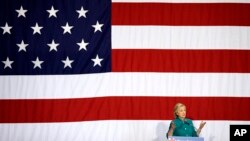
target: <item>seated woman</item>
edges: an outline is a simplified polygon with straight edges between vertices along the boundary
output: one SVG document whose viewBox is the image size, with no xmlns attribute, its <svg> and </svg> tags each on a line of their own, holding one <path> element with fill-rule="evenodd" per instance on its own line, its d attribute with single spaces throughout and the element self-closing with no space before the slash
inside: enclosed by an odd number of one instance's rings
<svg viewBox="0 0 250 141">
<path fill-rule="evenodd" d="M 170 123 L 170 125 L 169 129 L 167 133 L 167 137 L 172 136 L 184 136 L 195 137 L 199 136 L 200 133 L 202 129 L 206 123 L 202 121 L 200 124 L 199 128 L 196 131 L 191 119 L 186 118 L 186 107 L 185 105 L 181 103 L 177 103 L 174 108 L 174 115 L 175 119 Z"/>
</svg>

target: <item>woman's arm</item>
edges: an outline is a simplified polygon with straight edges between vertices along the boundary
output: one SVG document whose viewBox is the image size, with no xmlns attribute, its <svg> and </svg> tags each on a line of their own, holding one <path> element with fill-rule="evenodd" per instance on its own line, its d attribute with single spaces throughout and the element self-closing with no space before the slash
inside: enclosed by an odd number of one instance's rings
<svg viewBox="0 0 250 141">
<path fill-rule="evenodd" d="M 170 127 L 167 134 L 169 136 L 167 137 L 172 136 L 173 136 L 174 128 L 175 130 L 175 125 L 173 121 L 172 121 L 170 125 Z"/>
</svg>

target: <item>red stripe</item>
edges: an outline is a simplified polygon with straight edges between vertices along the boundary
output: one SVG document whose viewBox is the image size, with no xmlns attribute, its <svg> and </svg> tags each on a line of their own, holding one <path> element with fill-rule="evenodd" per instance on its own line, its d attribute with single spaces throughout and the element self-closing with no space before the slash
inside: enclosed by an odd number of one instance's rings
<svg viewBox="0 0 250 141">
<path fill-rule="evenodd" d="M 115 72 L 216 72 L 249 73 L 250 71 L 250 50 L 161 50 L 139 49 L 112 49 L 112 71 Z"/>
<path fill-rule="evenodd" d="M 112 24 L 115 25 L 197 25 L 229 25 L 250 26 L 250 4 L 230 3 L 112 3 Z"/>
<path fill-rule="evenodd" d="M 173 119 L 173 108 L 175 103 L 182 102 L 187 105 L 188 117 L 193 119 L 206 120 L 250 120 L 250 115 L 247 109 L 250 109 L 250 98 L 214 97 L 102 97 L 98 98 L 67 99 L 41 100 L 0 100 L 0 123 L 5 123 L 49 122 L 61 122 L 80 121 L 103 120 L 113 120 L 111 119 L 120 120 L 168 120 Z"/>
</svg>

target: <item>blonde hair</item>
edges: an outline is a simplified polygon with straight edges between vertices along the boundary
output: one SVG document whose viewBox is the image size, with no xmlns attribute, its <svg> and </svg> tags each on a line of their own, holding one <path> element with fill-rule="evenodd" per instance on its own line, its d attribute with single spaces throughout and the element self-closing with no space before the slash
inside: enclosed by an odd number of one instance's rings
<svg viewBox="0 0 250 141">
<path fill-rule="evenodd" d="M 187 107 L 185 105 L 181 103 L 177 103 L 174 107 L 173 113 L 174 111 L 174 117 L 177 118 L 178 117 L 177 113 L 179 108 L 185 106 L 183 107 Z"/>
</svg>

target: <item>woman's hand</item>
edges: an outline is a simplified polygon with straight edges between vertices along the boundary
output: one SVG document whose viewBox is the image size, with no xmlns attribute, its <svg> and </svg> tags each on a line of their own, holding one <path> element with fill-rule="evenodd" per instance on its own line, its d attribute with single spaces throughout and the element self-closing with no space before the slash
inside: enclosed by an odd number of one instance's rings
<svg viewBox="0 0 250 141">
<path fill-rule="evenodd" d="M 199 128 L 200 130 L 205 126 L 206 122 L 201 121 Z"/>
<path fill-rule="evenodd" d="M 197 131 L 197 132 L 198 137 L 203 127 L 205 126 L 206 122 L 201 121 L 200 125 Z"/>
</svg>

